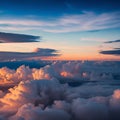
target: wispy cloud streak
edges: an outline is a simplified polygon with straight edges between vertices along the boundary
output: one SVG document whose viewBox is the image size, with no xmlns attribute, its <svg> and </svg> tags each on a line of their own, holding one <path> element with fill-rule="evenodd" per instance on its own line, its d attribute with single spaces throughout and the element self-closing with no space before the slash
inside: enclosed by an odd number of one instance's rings
<svg viewBox="0 0 120 120">
<path fill-rule="evenodd" d="M 9 20 L 3 19 L 0 20 L 0 30 L 6 30 L 4 29 L 13 30 L 26 30 L 35 29 L 47 32 L 60 33 L 68 32 L 85 31 L 93 31 L 106 29 L 115 28 L 120 28 L 120 15 L 119 17 L 120 12 L 105 13 L 97 14 L 93 12 L 89 12 L 83 11 L 83 13 L 79 14 L 67 15 L 60 17 L 56 19 L 49 20 L 44 21 L 40 19 L 29 20 L 29 19 L 10 19 Z"/>
</svg>

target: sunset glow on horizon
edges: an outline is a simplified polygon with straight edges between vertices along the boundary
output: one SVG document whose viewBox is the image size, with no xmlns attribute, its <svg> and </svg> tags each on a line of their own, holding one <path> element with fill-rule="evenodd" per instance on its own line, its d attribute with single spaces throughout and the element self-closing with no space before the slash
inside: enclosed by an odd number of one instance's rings
<svg viewBox="0 0 120 120">
<path fill-rule="evenodd" d="M 0 120 L 120 120 L 120 0 L 0 0 Z"/>
<path fill-rule="evenodd" d="M 103 1 L 96 1 L 66 0 L 56 1 L 58 0 L 52 0 L 50 5 L 48 0 L 42 1 L 37 0 L 35 1 L 31 0 L 28 2 L 25 0 L 20 1 L 14 0 L 12 1 L 6 0 L 1 2 L 0 15 L 0 52 L 12 52 L 23 52 L 32 52 L 34 49 L 39 48 L 50 49 L 54 49 L 56 53 L 54 58 L 54 55 L 46 55 L 40 54 L 40 59 L 45 58 L 49 60 L 53 59 L 62 60 L 120 60 L 120 44 L 119 46 L 120 38 L 120 18 L 119 16 L 120 12 L 119 5 L 119 1 L 115 2 L 111 0 L 111 3 L 107 0 Z M 15 59 L 17 60 L 16 56 L 10 58 L 0 53 L 1 57 L 3 58 L 2 61 Z M 26 59 L 30 59 L 29 54 L 29 58 L 23 58 Z M 56 54 L 59 54 L 58 58 Z M 31 59 L 34 59 L 32 55 Z M 39 57 L 39 54 L 36 56 Z"/>
</svg>

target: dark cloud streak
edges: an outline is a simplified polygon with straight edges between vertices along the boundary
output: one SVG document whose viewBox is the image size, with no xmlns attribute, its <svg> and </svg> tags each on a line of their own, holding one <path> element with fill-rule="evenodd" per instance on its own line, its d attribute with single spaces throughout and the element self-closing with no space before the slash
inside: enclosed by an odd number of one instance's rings
<svg viewBox="0 0 120 120">
<path fill-rule="evenodd" d="M 61 54 L 58 54 L 58 51 L 54 49 L 44 48 L 37 48 L 32 52 L 7 52 L 3 51 L 3 53 L 1 50 L 0 55 L 0 61 L 4 61 L 15 60 L 22 60 L 31 59 L 32 57 L 32 59 L 36 58 L 40 58 L 40 59 L 44 58 L 48 57 L 46 58 L 58 56 Z"/>
<path fill-rule="evenodd" d="M 114 50 L 103 50 L 99 52 L 100 54 L 111 55 L 115 55 L 119 56 L 120 54 L 120 48 L 118 47 L 114 48 L 112 49 Z M 116 40 L 114 40 L 103 42 L 105 43 L 109 43 L 107 44 L 112 43 L 112 44 L 117 43 L 117 45 L 120 41 L 120 39 Z"/>
<path fill-rule="evenodd" d="M 104 43 L 115 43 L 120 42 L 120 40 L 115 40 L 111 41 L 107 41 Z"/>
<path fill-rule="evenodd" d="M 98 52 L 101 54 L 110 55 L 120 55 L 120 47 L 119 49 L 113 50 L 106 50 Z"/>
<path fill-rule="evenodd" d="M 24 34 L 10 33 L 0 32 L 0 43 L 16 43 L 29 42 L 39 42 L 40 36 L 28 35 Z"/>
</svg>

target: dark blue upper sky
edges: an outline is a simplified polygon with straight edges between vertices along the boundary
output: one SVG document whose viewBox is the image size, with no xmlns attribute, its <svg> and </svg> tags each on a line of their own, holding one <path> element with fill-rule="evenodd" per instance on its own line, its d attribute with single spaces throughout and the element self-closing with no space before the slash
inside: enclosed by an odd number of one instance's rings
<svg viewBox="0 0 120 120">
<path fill-rule="evenodd" d="M 93 11 L 97 13 L 106 12 L 116 11 L 120 10 L 120 1 L 118 0 L 1 0 L 0 3 L 0 10 L 2 11 L 1 14 L 8 15 L 20 16 L 27 15 L 36 15 L 40 17 L 46 17 L 50 16 L 52 17 L 59 16 L 65 14 L 77 14 L 81 12 L 82 11 Z"/>
</svg>

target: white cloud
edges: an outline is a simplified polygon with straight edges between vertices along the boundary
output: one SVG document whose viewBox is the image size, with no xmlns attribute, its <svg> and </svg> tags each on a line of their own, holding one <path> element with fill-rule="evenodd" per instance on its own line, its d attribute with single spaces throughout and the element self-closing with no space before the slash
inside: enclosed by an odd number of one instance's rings
<svg viewBox="0 0 120 120">
<path fill-rule="evenodd" d="M 0 99 L 0 114 L 2 113 L 6 113 L 7 115 L 11 115 L 11 113 L 16 113 L 16 112 L 19 108 L 20 107 L 25 104 L 30 103 L 35 104 L 33 105 L 38 106 L 40 104 L 44 107 L 48 106 L 51 103 L 55 101 L 53 100 L 59 100 L 63 98 L 64 98 L 64 94 L 65 88 L 63 84 L 63 86 L 56 81 L 54 80 L 38 80 L 34 80 L 32 81 L 20 82 L 18 85 L 13 88 L 10 88 L 8 93 Z"/>
<path fill-rule="evenodd" d="M 85 31 L 90 31 L 106 29 L 113 28 L 119 28 L 120 26 L 120 18 L 119 16 L 120 12 L 104 13 L 97 14 L 93 12 L 89 12 L 83 11 L 83 13 L 82 14 L 72 15 L 67 15 L 54 19 L 53 19 L 49 21 L 37 20 L 33 20 L 23 19 L 25 20 L 11 19 L 7 20 L 3 19 L 0 20 L 0 29 L 3 30 L 25 30 L 34 29 L 43 31 L 47 32 L 60 33 L 68 32 Z"/>
<path fill-rule="evenodd" d="M 70 120 L 70 115 L 66 112 L 64 110 L 60 110 L 48 108 L 44 110 L 43 111 L 40 107 L 36 107 L 32 104 L 26 104 L 24 105 L 20 108 L 19 109 L 17 113 L 15 113 L 17 114 L 13 116 L 9 119 L 12 120 L 22 120 L 20 119 L 25 120 Z"/>
<path fill-rule="evenodd" d="M 79 120 L 107 120 L 108 118 L 108 110 L 106 106 L 105 105 L 94 102 L 84 99 L 78 98 L 80 99 L 75 99 L 72 104 L 72 109 L 76 119 Z"/>
<path fill-rule="evenodd" d="M 55 78 L 57 79 L 61 78 L 63 82 L 66 82 L 66 79 L 69 79 L 69 81 L 77 81 L 81 82 L 88 81 L 98 81 L 103 80 L 103 81 L 108 79 L 109 80 L 114 80 L 114 74 L 118 74 L 120 72 L 119 67 L 118 65 L 117 67 L 115 66 L 110 64 L 110 62 L 97 63 L 91 62 L 53 62 L 53 64 L 45 66 L 45 67 L 38 69 L 35 68 L 31 69 L 29 67 L 21 66 L 16 70 L 12 70 L 8 68 L 4 67 L 0 69 L 0 84 L 4 84 L 4 85 L 9 83 L 14 84 L 16 84 L 20 82 L 21 81 L 32 80 L 36 80 L 45 79 L 52 80 L 50 79 Z M 39 50 L 38 48 L 37 50 Z M 48 50 L 49 52 L 49 49 Z"/>
<path fill-rule="evenodd" d="M 21 66 L 17 70 L 13 70 L 6 68 L 0 68 L 0 79 L 2 87 L 0 83 L 0 90 L 3 86 L 5 91 L 0 91 L 0 120 L 39 120 L 41 117 L 41 120 L 80 120 L 78 119 L 89 120 L 119 120 L 120 118 L 120 92 L 119 85 L 120 81 L 119 76 L 120 71 L 118 62 L 91 62 L 93 61 L 87 62 L 83 62 L 77 61 L 79 62 L 53 62 L 53 64 L 45 66 L 45 67 L 38 69 L 35 68 L 31 69 L 29 67 Z M 81 83 L 79 86 L 73 87 L 68 84 L 72 80 L 73 85 L 77 82 Z M 7 88 L 6 83 L 14 83 L 14 87 L 10 85 L 10 89 Z M 61 72 L 65 71 L 64 76 L 61 76 Z M 87 82 L 85 78 L 81 80 L 82 77 L 87 77 Z M 90 77 L 92 73 L 92 78 Z M 118 77 L 117 79 L 116 81 L 116 77 Z"/>
</svg>

